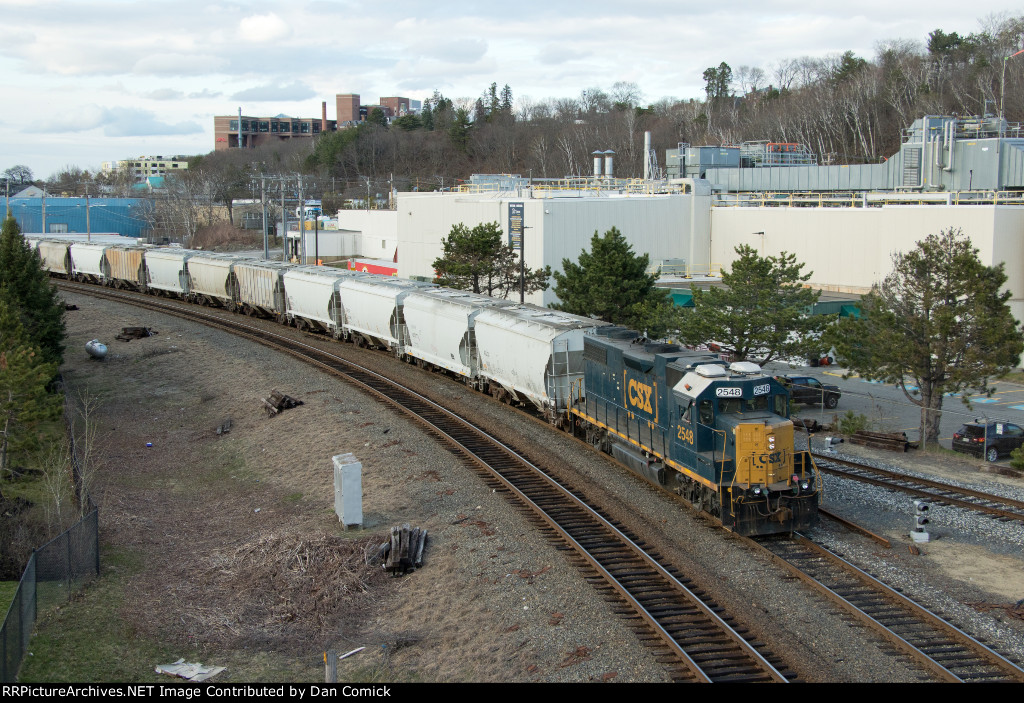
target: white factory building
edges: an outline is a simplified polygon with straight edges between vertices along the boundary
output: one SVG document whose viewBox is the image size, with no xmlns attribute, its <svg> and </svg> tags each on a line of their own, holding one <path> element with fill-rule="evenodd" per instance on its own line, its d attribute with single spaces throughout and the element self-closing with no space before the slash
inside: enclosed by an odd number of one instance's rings
<svg viewBox="0 0 1024 703">
<path fill-rule="evenodd" d="M 875 202 L 860 197 L 842 204 L 819 202 L 736 201 L 715 195 L 698 180 L 686 184 L 685 192 L 658 194 L 627 194 L 620 192 L 532 191 L 528 188 L 511 191 L 435 193 L 398 193 L 396 210 L 339 211 L 339 228 L 359 231 L 360 256 L 392 260 L 397 249 L 399 277 L 433 277 L 433 261 L 442 254 L 442 242 L 454 225 L 498 222 L 508 237 L 510 233 L 510 213 L 522 213 L 526 265 L 534 269 L 547 265 L 560 271 L 563 258 L 575 261 L 583 249 L 589 250 L 592 236 L 617 226 L 637 253 L 647 253 L 652 261 L 683 260 L 691 277 L 700 279 L 731 266 L 737 245 L 748 244 L 766 255 L 796 252 L 813 287 L 858 297 L 891 271 L 893 253 L 910 251 L 925 237 L 951 227 L 962 229 L 972 240 L 984 264 L 1005 263 L 1014 315 L 1024 321 L 1024 199 L 976 200 L 969 204 L 950 204 L 945 196 L 937 201 L 914 195 Z M 529 302 L 545 305 L 557 299 L 550 290 L 530 296 Z"/>
<path fill-rule="evenodd" d="M 887 176 L 876 167 L 848 167 L 847 182 L 864 185 L 839 193 L 831 184 L 835 167 L 745 167 L 742 148 L 735 159 L 741 177 L 726 169 L 707 169 L 708 180 L 687 165 L 686 152 L 674 156 L 680 178 L 623 180 L 601 175 L 596 163 L 594 177 L 542 183 L 514 176 L 481 176 L 455 193 L 396 193 L 394 210 L 339 212 L 339 229 L 356 231 L 360 256 L 392 260 L 397 250 L 398 276 L 433 278 L 433 261 L 442 254 L 442 242 L 454 225 L 498 222 L 509 241 L 517 247 L 521 230 L 527 267 L 561 270 L 563 259 L 577 260 L 594 235 L 617 226 L 637 253 L 647 253 L 653 265 L 664 260 L 696 282 L 732 266 L 737 245 L 748 244 L 765 255 L 793 252 L 811 274 L 811 286 L 854 300 L 891 272 L 893 254 L 912 250 L 923 238 L 949 228 L 961 229 L 972 241 L 985 265 L 1005 264 L 1014 316 L 1024 322 L 1024 135 L 1019 126 L 990 125 L 991 119 L 977 124 L 962 119 L 930 117 L 916 122 Z M 730 189 L 732 181 L 757 180 L 760 174 L 778 184 L 789 174 L 807 190 L 785 189 L 771 193 Z M 948 183 L 912 171 L 910 165 L 921 164 L 921 155 Z M 968 190 L 968 184 L 979 182 L 983 170 L 1002 189 Z M 557 300 L 551 290 L 529 296 L 529 301 L 544 306 Z M 889 189 L 873 189 L 883 176 L 891 181 Z M 671 284 L 687 287 L 686 277 Z M 694 158 L 707 158 L 703 147 Z"/>
</svg>

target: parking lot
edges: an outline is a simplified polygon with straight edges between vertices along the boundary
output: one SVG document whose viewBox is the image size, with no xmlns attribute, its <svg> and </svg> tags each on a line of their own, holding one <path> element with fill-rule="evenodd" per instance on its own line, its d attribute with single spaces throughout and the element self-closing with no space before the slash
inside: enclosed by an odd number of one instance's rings
<svg viewBox="0 0 1024 703">
<path fill-rule="evenodd" d="M 766 365 L 765 371 L 774 375 L 795 374 L 818 378 L 822 383 L 837 385 L 843 394 L 834 410 L 826 409 L 820 404 L 799 406 L 796 414 L 801 417 L 817 419 L 822 424 L 831 423 L 833 415 L 841 417 L 849 411 L 867 416 L 869 429 L 886 432 L 904 432 L 911 441 L 920 439 L 921 409 L 909 401 L 900 389 L 893 385 L 866 380 L 854 375 L 846 379 L 842 378 L 847 370 L 837 367 L 796 367 L 775 363 Z M 970 422 L 1003 421 L 1024 425 L 1024 385 L 1004 382 L 993 383 L 994 393 L 989 397 L 973 393 L 947 395 L 943 403 L 940 430 L 940 444 L 947 449 L 951 448 L 952 435 L 962 424 Z M 963 403 L 964 397 L 970 402 L 970 408 Z"/>
</svg>

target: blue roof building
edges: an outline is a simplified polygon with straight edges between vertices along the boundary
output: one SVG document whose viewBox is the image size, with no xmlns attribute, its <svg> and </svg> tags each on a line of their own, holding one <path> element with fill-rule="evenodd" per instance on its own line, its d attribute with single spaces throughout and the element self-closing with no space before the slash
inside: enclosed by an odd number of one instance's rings
<svg viewBox="0 0 1024 703">
<path fill-rule="evenodd" d="M 36 234 L 95 233 L 109 233 L 132 237 L 143 237 L 148 226 L 145 211 L 152 206 L 149 200 L 137 198 L 115 198 L 93 197 L 88 198 L 41 197 L 13 198 L 9 200 L 10 210 L 24 235 Z M 45 202 L 45 229 L 43 221 L 43 206 Z M 88 201 L 88 224 L 86 213 Z"/>
</svg>

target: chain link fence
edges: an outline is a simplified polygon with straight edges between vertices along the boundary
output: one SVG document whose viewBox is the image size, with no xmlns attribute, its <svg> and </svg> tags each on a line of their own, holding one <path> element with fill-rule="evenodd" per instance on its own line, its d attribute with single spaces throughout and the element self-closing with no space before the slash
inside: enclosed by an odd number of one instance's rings
<svg viewBox="0 0 1024 703">
<path fill-rule="evenodd" d="M 66 601 L 87 582 L 99 575 L 98 510 L 90 501 L 91 511 L 63 533 L 33 552 L 24 571 L 0 632 L 2 643 L 2 683 L 14 683 L 34 627 L 37 612 Z"/>
<path fill-rule="evenodd" d="M 65 420 L 70 448 L 71 468 L 77 495 L 86 512 L 78 521 L 58 536 L 33 551 L 24 570 L 0 631 L 2 646 L 2 683 L 14 683 L 35 625 L 37 612 L 66 601 L 87 582 L 99 575 L 100 565 L 98 530 L 98 508 L 89 496 L 83 496 L 82 468 L 72 425 L 74 415 L 69 396 L 65 391 Z"/>
</svg>

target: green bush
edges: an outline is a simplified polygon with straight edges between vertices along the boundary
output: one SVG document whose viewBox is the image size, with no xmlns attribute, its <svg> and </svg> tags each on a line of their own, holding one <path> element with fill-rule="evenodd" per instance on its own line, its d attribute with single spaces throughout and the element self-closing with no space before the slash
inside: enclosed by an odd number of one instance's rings
<svg viewBox="0 0 1024 703">
<path fill-rule="evenodd" d="M 859 431 L 867 429 L 869 422 L 867 416 L 859 413 L 855 413 L 849 409 L 842 418 L 839 418 L 836 424 L 836 429 L 841 433 L 845 435 L 852 435 Z"/>
<path fill-rule="evenodd" d="M 1010 466 L 1019 470 L 1024 470 L 1024 447 L 1020 447 L 1013 450 L 1010 455 Z"/>
</svg>

